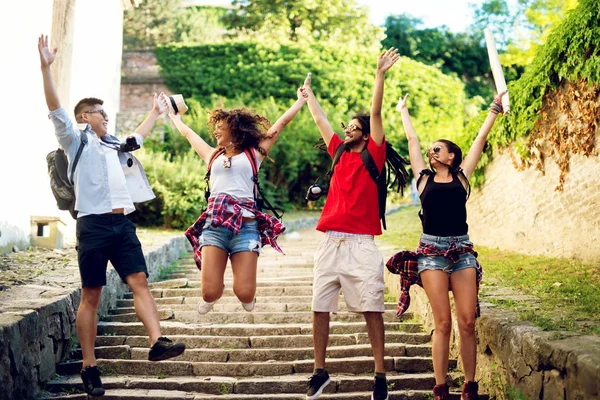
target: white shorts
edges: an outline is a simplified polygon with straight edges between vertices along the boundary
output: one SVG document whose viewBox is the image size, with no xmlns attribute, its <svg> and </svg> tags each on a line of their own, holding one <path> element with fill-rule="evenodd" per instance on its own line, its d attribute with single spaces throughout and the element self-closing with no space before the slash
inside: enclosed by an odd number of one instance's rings
<svg viewBox="0 0 600 400">
<path fill-rule="evenodd" d="M 360 313 L 365 312 L 384 312 L 384 267 L 383 258 L 376 245 L 372 235 L 359 235 L 334 232 L 327 232 L 326 238 L 319 244 L 314 259 L 314 273 L 312 311 L 317 312 L 329 312 L 336 313 L 338 309 L 339 290 L 342 289 L 348 311 Z"/>
</svg>

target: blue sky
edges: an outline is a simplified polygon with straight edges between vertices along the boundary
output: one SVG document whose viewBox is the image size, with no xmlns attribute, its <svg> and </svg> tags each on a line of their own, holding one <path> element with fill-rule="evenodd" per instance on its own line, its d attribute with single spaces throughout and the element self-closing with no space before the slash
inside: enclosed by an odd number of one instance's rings
<svg viewBox="0 0 600 400">
<path fill-rule="evenodd" d="M 425 27 L 434 27 L 445 25 L 449 27 L 451 31 L 455 32 L 464 31 L 472 21 L 472 9 L 469 4 L 480 4 L 483 0 L 378 0 L 357 0 L 358 4 L 369 6 L 371 15 L 372 22 L 377 25 L 383 25 L 387 15 L 406 13 L 422 19 Z"/>
<path fill-rule="evenodd" d="M 358 4 L 369 6 L 372 22 L 377 25 L 383 25 L 387 15 L 394 14 L 408 13 L 415 17 L 423 19 L 424 27 L 434 27 L 445 25 L 455 32 L 464 31 L 472 21 L 472 10 L 469 4 L 480 4 L 484 0 L 357 0 Z M 193 3 L 198 4 L 224 5 L 231 4 L 231 0 L 187 0 Z"/>
</svg>

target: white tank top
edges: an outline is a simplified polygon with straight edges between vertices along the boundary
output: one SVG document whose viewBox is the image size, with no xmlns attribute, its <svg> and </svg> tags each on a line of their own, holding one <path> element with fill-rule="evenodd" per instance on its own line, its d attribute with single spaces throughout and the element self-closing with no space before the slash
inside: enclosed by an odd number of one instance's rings
<svg viewBox="0 0 600 400">
<path fill-rule="evenodd" d="M 211 197 L 220 194 L 226 194 L 238 200 L 254 201 L 254 186 L 252 166 L 246 154 L 244 152 L 232 157 L 226 157 L 222 154 L 213 161 L 210 178 Z M 254 153 L 257 164 L 257 168 L 260 168 L 261 161 L 256 149 L 251 149 Z M 254 215 L 244 209 L 243 217 L 253 217 Z M 231 164 L 229 168 L 224 167 L 227 163 Z M 228 211 L 234 211 L 230 208 Z"/>
</svg>

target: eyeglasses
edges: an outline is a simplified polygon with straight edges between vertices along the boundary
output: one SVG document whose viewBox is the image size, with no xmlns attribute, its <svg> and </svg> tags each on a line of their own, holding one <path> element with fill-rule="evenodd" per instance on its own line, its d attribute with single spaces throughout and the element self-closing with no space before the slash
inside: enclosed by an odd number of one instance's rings
<svg viewBox="0 0 600 400">
<path fill-rule="evenodd" d="M 347 126 L 343 123 L 345 122 L 341 122 L 341 126 L 344 131 L 347 129 L 350 131 L 354 131 L 356 130 L 361 131 L 363 130 L 354 124 L 351 124 Z"/>
<path fill-rule="evenodd" d="M 108 114 L 103 110 L 91 110 L 83 113 L 100 113 L 101 116 L 106 120 L 108 118 Z"/>
</svg>

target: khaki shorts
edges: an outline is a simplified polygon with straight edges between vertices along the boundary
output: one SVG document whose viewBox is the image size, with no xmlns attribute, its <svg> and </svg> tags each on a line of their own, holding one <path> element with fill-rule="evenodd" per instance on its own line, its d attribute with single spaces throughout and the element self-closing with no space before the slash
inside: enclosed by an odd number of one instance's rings
<svg viewBox="0 0 600 400">
<path fill-rule="evenodd" d="M 334 232 L 327 232 L 327 236 L 318 246 L 314 259 L 314 273 L 312 311 L 317 312 L 328 312 L 337 313 L 339 292 L 342 288 L 348 311 L 360 313 L 365 312 L 384 312 L 384 266 L 383 259 L 371 235 L 357 235 Z"/>
</svg>

